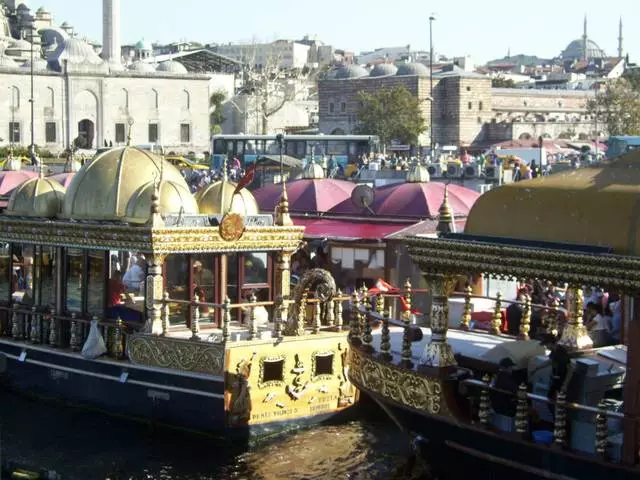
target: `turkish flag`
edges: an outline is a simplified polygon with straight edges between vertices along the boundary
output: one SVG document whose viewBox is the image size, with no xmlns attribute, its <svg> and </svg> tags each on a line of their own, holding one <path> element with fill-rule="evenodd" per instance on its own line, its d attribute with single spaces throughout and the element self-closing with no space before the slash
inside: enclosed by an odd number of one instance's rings
<svg viewBox="0 0 640 480">
<path fill-rule="evenodd" d="M 244 176 L 240 179 L 234 191 L 233 195 L 237 194 L 241 190 L 252 183 L 254 179 L 257 165 L 258 164 L 254 163 L 248 167 L 246 171 Z"/>
</svg>

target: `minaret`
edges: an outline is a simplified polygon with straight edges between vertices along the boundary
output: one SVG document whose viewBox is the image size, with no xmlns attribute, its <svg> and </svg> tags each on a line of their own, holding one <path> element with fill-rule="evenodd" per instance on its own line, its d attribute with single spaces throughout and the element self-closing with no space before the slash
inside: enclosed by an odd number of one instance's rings
<svg viewBox="0 0 640 480">
<path fill-rule="evenodd" d="M 618 58 L 623 58 L 623 28 L 622 17 L 620 17 L 619 23 L 619 27 L 618 48 Z"/>
<path fill-rule="evenodd" d="M 587 18 L 586 13 L 584 18 L 583 35 L 583 55 L 585 60 L 588 61 L 588 45 L 587 24 Z"/>
<path fill-rule="evenodd" d="M 102 58 L 106 61 L 113 63 L 121 63 L 120 24 L 120 0 L 103 0 L 103 39 Z"/>
</svg>

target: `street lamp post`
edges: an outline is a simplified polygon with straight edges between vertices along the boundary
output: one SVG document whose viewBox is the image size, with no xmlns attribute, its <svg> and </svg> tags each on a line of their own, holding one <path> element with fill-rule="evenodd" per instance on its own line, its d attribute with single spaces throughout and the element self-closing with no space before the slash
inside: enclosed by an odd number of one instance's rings
<svg viewBox="0 0 640 480">
<path fill-rule="evenodd" d="M 34 127 L 35 123 L 34 96 L 34 40 L 35 22 L 35 18 L 31 18 L 30 29 L 30 38 L 31 42 L 30 55 L 30 103 L 30 121 L 31 143 L 31 147 L 32 163 L 35 156 L 35 136 Z"/>
<path fill-rule="evenodd" d="M 135 122 L 133 118 L 134 117 L 129 117 L 127 121 L 129 126 L 127 140 L 127 146 L 129 146 L 131 145 L 132 135 L 132 127 Z"/>
<path fill-rule="evenodd" d="M 430 63 L 429 61 L 430 69 L 430 96 L 433 100 L 433 22 L 435 18 L 432 14 L 429 18 L 429 31 L 430 53 Z M 432 100 L 430 107 L 430 144 L 431 158 L 434 159 L 434 103 Z"/>
</svg>

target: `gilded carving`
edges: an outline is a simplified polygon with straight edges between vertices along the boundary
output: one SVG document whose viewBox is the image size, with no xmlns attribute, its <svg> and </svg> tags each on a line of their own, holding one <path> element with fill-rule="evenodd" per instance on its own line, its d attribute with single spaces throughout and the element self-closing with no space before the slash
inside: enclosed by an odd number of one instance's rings
<svg viewBox="0 0 640 480">
<path fill-rule="evenodd" d="M 312 290 L 316 299 L 326 302 L 334 297 L 336 293 L 336 286 L 335 281 L 330 272 L 324 269 L 316 268 L 306 272 L 300 280 L 294 291 L 293 297 L 293 301 L 290 305 L 290 309 L 288 316 L 290 320 L 287 324 L 283 334 L 288 335 L 297 335 L 301 331 L 299 323 L 304 321 L 304 310 L 300 310 L 305 303 L 303 300 Z"/>
<path fill-rule="evenodd" d="M 128 356 L 133 364 L 145 365 L 187 371 L 196 372 L 219 376 L 224 373 L 224 345 L 207 342 L 193 342 L 177 339 L 155 336 L 137 334 L 130 337 L 127 343 Z"/>
<path fill-rule="evenodd" d="M 341 365 L 341 371 L 339 389 L 338 406 L 339 408 L 351 405 L 355 402 L 355 388 L 351 383 L 349 377 L 349 357 L 348 359 L 349 349 L 342 344 L 338 344 L 338 350 L 340 351 Z"/>
<path fill-rule="evenodd" d="M 307 388 L 309 382 L 303 382 L 303 376 L 306 371 L 305 367 L 298 354 L 295 354 L 295 363 L 294 367 L 291 371 L 293 377 L 290 385 L 287 385 L 286 390 L 289 395 L 293 400 L 297 400 L 301 398 L 304 394 Z"/>
<path fill-rule="evenodd" d="M 248 380 L 251 374 L 251 370 L 256 354 L 254 353 L 249 360 L 244 358 L 236 364 L 235 373 L 229 375 L 226 383 L 229 387 L 230 396 L 229 401 L 228 416 L 230 425 L 244 425 L 248 424 L 251 416 L 252 405 L 251 396 L 251 387 Z"/>
<path fill-rule="evenodd" d="M 388 398 L 400 404 L 435 415 L 448 415 L 448 409 L 442 401 L 442 388 L 439 380 L 421 375 L 414 371 L 399 368 L 386 362 L 382 363 L 360 352 L 356 349 L 351 349 L 349 372 L 349 377 L 358 385 L 383 397 Z"/>
<path fill-rule="evenodd" d="M 640 291 L 640 260 L 627 256 L 563 250 L 541 249 L 530 246 L 518 246 L 458 239 L 434 238 L 407 238 L 408 247 L 413 260 L 425 274 L 474 274 L 489 273 L 509 279 L 532 278 L 541 278 L 557 283 L 565 283 L 599 285 L 626 292 Z"/>
<path fill-rule="evenodd" d="M 284 366 L 286 362 L 286 355 L 279 355 L 277 356 L 261 357 L 259 363 L 259 371 L 258 388 L 277 387 L 285 385 L 284 376 Z M 264 381 L 265 371 L 265 364 L 270 362 L 282 362 L 283 368 L 283 372 L 282 379 L 278 380 L 272 380 Z"/>
<path fill-rule="evenodd" d="M 243 217 L 236 213 L 230 213 L 225 215 L 220 224 L 219 229 L 220 235 L 222 239 L 228 242 L 232 242 L 241 238 L 244 232 L 245 226 Z"/>
<path fill-rule="evenodd" d="M 40 221 L 11 218 L 0 218 L 0 240 L 10 242 L 18 241 L 36 244 L 102 250 L 127 250 L 163 254 L 182 252 L 222 252 L 263 250 L 294 252 L 298 247 L 303 235 L 304 227 L 249 226 L 245 229 L 241 239 L 233 242 L 227 242 L 221 237 L 218 229 L 211 227 L 171 227 L 153 228 L 148 225 L 133 225 L 102 223 L 78 223 L 66 221 L 48 221 L 44 223 Z"/>
</svg>

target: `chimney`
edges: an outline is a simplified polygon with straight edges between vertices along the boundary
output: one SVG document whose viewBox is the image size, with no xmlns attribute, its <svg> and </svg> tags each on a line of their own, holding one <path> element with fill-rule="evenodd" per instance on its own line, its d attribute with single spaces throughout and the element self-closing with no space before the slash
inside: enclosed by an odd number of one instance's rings
<svg viewBox="0 0 640 480">
<path fill-rule="evenodd" d="M 106 61 L 114 63 L 121 63 L 120 23 L 120 0 L 103 0 L 103 41 L 102 58 Z"/>
</svg>

